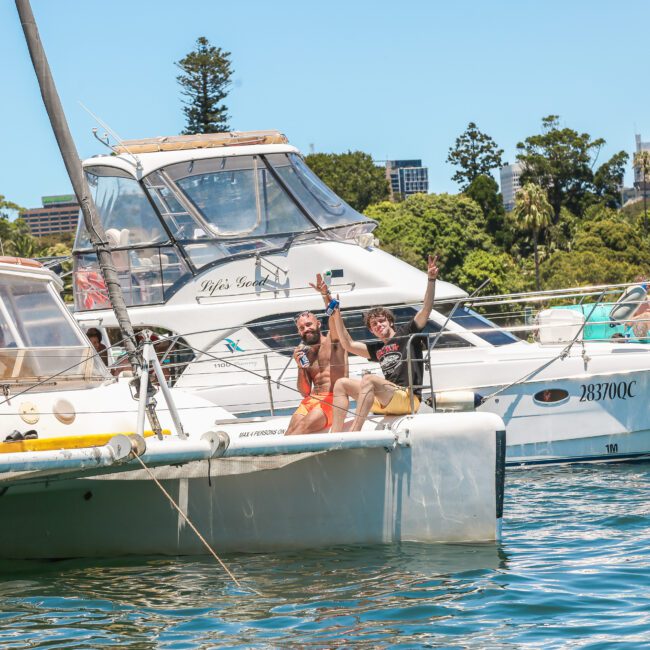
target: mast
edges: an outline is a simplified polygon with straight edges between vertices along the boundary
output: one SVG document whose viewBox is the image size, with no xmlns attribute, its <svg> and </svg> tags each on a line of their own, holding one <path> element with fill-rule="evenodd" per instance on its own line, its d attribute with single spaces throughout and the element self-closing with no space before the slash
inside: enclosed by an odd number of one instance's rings
<svg viewBox="0 0 650 650">
<path fill-rule="evenodd" d="M 124 339 L 124 345 L 135 374 L 139 374 L 140 361 L 136 348 L 133 328 L 130 321 L 104 229 L 98 217 L 82 167 L 80 159 L 71 135 L 38 31 L 29 0 L 15 0 L 31 58 L 38 81 L 40 90 L 64 163 L 82 212 L 86 228 L 91 242 L 96 252 L 99 264 L 114 312 Z"/>
</svg>

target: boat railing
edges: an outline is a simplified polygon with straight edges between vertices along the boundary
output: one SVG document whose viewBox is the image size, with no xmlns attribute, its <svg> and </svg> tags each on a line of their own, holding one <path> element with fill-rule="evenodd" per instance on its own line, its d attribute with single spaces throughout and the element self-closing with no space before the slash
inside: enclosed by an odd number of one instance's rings
<svg viewBox="0 0 650 650">
<path fill-rule="evenodd" d="M 431 324 L 433 331 L 417 334 L 427 342 L 422 361 L 408 359 L 411 376 L 413 363 L 424 363 L 423 376 L 429 375 L 421 388 L 433 391 L 433 379 L 429 354 L 459 344 L 468 347 L 481 345 L 477 337 L 490 341 L 491 334 L 507 332 L 514 334 L 513 343 L 519 339 L 532 341 L 541 339 L 545 328 L 558 327 L 555 323 L 539 322 L 535 315 L 541 310 L 556 306 L 580 305 L 586 322 L 576 341 L 582 344 L 583 337 L 592 342 L 603 341 L 619 344 L 632 340 L 616 333 L 625 326 L 619 323 L 615 332 L 608 317 L 609 309 L 629 284 L 623 284 L 481 297 L 468 297 L 436 301 L 435 305 L 443 319 Z M 172 342 L 159 357 L 171 385 L 181 375 L 191 358 L 193 386 L 201 386 L 201 375 L 205 376 L 205 388 L 215 386 L 209 377 L 214 374 L 217 363 L 219 373 L 228 375 L 219 384 L 230 385 L 229 376 L 235 384 L 238 376 L 250 375 L 245 385 L 262 384 L 265 395 L 258 394 L 245 411 L 270 409 L 272 413 L 288 404 L 288 397 L 279 395 L 278 388 L 294 390 L 293 371 L 283 380 L 293 361 L 292 353 L 300 340 L 291 327 L 293 319 L 284 315 L 254 322 L 255 326 L 272 324 L 253 333 L 258 344 L 250 342 L 235 354 L 219 351 L 213 343 L 208 350 L 189 345 L 194 335 L 215 334 L 220 342 L 247 324 L 200 330 L 170 335 L 167 340 Z M 356 316 L 348 328 L 353 339 L 364 341 L 369 337 L 358 316 L 366 309 L 347 309 L 343 316 Z M 549 343 L 549 336 L 540 342 L 563 347 L 582 326 L 576 321 L 567 329 L 569 335 Z M 367 372 L 364 360 L 352 362 L 350 369 L 358 373 Z M 591 319 L 593 303 L 608 307 Z M 635 320 L 638 325 L 650 325 L 650 312 L 647 318 L 638 316 Z M 593 336 L 594 326 L 602 327 L 598 336 Z M 440 308 L 451 303 L 450 312 Z M 186 356 L 175 354 L 178 350 L 185 350 Z M 417 309 L 419 304 L 408 305 Z M 524 304 L 528 299 L 532 306 Z"/>
<path fill-rule="evenodd" d="M 593 296 L 598 296 L 605 292 L 605 294 L 620 294 L 627 288 L 638 285 L 638 281 L 629 283 L 594 285 L 556 289 L 481 296 L 467 297 L 462 300 L 466 302 L 470 302 L 475 305 L 489 305 L 528 302 L 540 302 L 549 300 L 570 299 Z M 457 298 L 436 300 L 436 304 L 455 303 Z"/>
</svg>

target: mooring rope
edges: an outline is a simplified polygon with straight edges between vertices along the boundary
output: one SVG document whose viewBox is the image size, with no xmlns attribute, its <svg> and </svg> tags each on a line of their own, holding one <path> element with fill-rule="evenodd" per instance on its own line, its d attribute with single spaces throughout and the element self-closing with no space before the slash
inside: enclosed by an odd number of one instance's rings
<svg viewBox="0 0 650 650">
<path fill-rule="evenodd" d="M 242 589 L 247 589 L 259 596 L 263 595 L 248 585 L 245 586 L 240 583 L 224 562 L 218 555 L 180 507 L 155 476 L 151 470 L 137 454 L 135 457 L 145 471 L 185 521 L 210 553 L 220 565 L 236 586 Z"/>
</svg>

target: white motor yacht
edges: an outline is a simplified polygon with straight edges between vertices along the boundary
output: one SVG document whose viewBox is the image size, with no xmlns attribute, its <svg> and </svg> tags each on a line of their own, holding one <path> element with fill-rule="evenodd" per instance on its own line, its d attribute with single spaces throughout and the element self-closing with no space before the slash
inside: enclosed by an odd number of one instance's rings
<svg viewBox="0 0 650 650">
<path fill-rule="evenodd" d="M 322 312 L 321 298 L 309 286 L 318 272 L 324 275 L 333 294 L 339 295 L 343 315 L 354 338 L 369 338 L 362 324 L 362 310 L 379 305 L 391 307 L 400 323 L 415 314 L 427 283 L 423 273 L 378 248 L 372 233 L 376 223 L 353 210 L 310 171 L 299 152 L 277 131 L 162 138 L 124 142 L 112 154 L 86 159 L 84 169 L 112 247 L 133 323 L 169 335 L 176 346 L 168 359 L 174 369 L 174 383 L 241 415 L 294 408 L 299 398 L 291 353 L 298 340 L 292 317 L 305 309 Z M 650 455 L 650 414 L 644 406 L 650 367 L 650 346 L 583 340 L 580 325 L 551 323 L 536 343 L 523 340 L 463 304 L 466 292 L 448 283 L 437 281 L 436 306 L 425 331 L 432 347 L 424 391 L 434 396 L 436 409 L 473 407 L 501 416 L 508 427 L 507 458 L 510 465 L 632 460 Z M 76 317 L 82 325 L 114 328 L 116 324 L 83 225 L 75 238 L 74 263 Z M 351 356 L 349 364 L 350 376 L 380 371 L 377 365 Z"/>
<path fill-rule="evenodd" d="M 188 518 L 212 547 L 220 551 L 269 551 L 339 544 L 382 543 L 410 540 L 423 542 L 488 541 L 497 538 L 502 511 L 505 440 L 502 421 L 491 414 L 426 414 L 368 422 L 361 435 L 283 436 L 289 420 L 283 416 L 236 420 L 228 411 L 199 396 L 177 387 L 157 395 L 156 414 L 162 428 L 157 435 L 144 429 L 144 403 L 133 398 L 130 378 L 123 373 L 117 380 L 108 371 L 60 298 L 61 280 L 36 261 L 0 257 L 0 519 L 0 558 L 51 558 L 140 554 L 200 554 L 207 550 L 188 524 Z M 179 508 L 175 510 L 151 477 L 157 478 Z M 144 343 L 143 358 L 150 359 L 151 344 Z M 164 381 L 163 371 L 153 361 L 159 383 Z M 139 380 L 142 393 L 148 373 L 145 369 Z"/>
</svg>

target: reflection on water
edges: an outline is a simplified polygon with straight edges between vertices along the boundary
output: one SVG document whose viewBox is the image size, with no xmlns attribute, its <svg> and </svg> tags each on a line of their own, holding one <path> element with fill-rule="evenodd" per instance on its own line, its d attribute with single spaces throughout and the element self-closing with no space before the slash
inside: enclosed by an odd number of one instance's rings
<svg viewBox="0 0 650 650">
<path fill-rule="evenodd" d="M 508 481 L 504 539 L 500 545 L 404 545 L 355 548 L 340 547 L 299 553 L 230 556 L 226 561 L 237 577 L 262 593 L 261 597 L 235 587 L 209 558 L 139 558 L 101 561 L 13 562 L 0 565 L 0 647 L 62 647 L 207 648 L 219 645 L 265 647 L 313 645 L 328 647 L 359 643 L 369 647 L 394 645 L 398 641 L 409 647 L 425 645 L 452 647 L 511 647 L 553 645 L 571 639 L 572 646 L 625 641 L 633 645 L 650 640 L 650 506 L 647 498 L 650 465 L 510 472 Z"/>
</svg>

